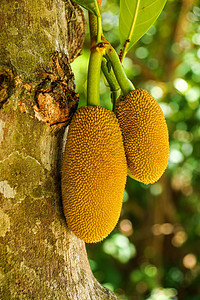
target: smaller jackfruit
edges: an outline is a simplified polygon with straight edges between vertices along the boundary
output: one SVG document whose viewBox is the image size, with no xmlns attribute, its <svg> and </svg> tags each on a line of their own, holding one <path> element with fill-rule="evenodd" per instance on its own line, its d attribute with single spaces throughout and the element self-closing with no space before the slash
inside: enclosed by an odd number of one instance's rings
<svg viewBox="0 0 200 300">
<path fill-rule="evenodd" d="M 115 227 L 120 215 L 127 172 L 127 166 L 124 149 L 121 131 L 115 114 L 109 110 L 99 106 L 84 106 L 77 110 L 72 119 L 69 129 L 62 166 L 62 196 L 64 212 L 68 226 L 78 237 L 88 243 L 98 242 L 104 239 Z"/>
<path fill-rule="evenodd" d="M 132 91 L 124 98 L 120 97 L 117 102 L 115 110 L 122 132 L 128 168 L 128 175 L 136 180 L 147 184 L 156 182 L 162 175 L 167 167 L 169 152 L 169 146 L 168 131 L 165 119 L 162 111 L 156 100 L 146 91 L 142 89 L 136 89 Z"/>
</svg>

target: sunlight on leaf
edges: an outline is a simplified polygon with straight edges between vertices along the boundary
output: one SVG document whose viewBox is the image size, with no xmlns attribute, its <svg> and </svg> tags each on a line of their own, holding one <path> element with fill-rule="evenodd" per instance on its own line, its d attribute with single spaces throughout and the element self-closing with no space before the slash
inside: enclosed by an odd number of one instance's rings
<svg viewBox="0 0 200 300">
<path fill-rule="evenodd" d="M 99 0 L 72 0 L 76 3 L 88 10 L 97 16 L 101 16 L 98 2 L 101 3 L 101 1 Z"/>
<path fill-rule="evenodd" d="M 147 31 L 150 27 L 156 20 L 162 11 L 167 0 L 120 0 L 120 4 L 119 27 L 119 33 L 121 45 L 124 50 L 124 57 L 128 51 Z M 128 39 L 129 41 L 125 50 L 124 48 L 125 44 Z"/>
</svg>

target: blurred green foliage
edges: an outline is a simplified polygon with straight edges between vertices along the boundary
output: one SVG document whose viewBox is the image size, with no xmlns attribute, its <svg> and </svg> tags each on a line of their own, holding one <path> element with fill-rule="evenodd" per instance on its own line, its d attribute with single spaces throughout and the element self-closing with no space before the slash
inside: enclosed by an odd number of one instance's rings
<svg viewBox="0 0 200 300">
<path fill-rule="evenodd" d="M 128 54 L 124 61 L 124 65 L 127 75 L 137 88 L 141 87 L 149 91 L 159 103 L 165 115 L 169 129 L 170 143 L 170 156 L 167 170 L 160 180 L 152 185 L 145 185 L 128 178 L 124 198 L 123 208 L 118 225 L 109 237 L 99 244 L 87 245 L 88 253 L 92 270 L 99 282 L 116 293 L 120 299 L 133 299 L 164 300 L 173 299 L 200 300 L 200 1 L 184 0 L 168 0 L 167 4 L 160 17 Z M 103 27 L 105 36 L 119 52 L 120 48 L 118 30 L 119 0 L 103 0 L 102 7 L 102 13 Z M 87 34 L 84 47 L 81 56 L 72 63 L 72 68 L 75 74 L 77 91 L 80 95 L 80 106 L 86 104 L 86 90 L 87 68 L 89 56 L 89 34 Z M 100 85 L 101 97 L 101 105 L 112 110 L 109 92 L 102 77 Z"/>
</svg>

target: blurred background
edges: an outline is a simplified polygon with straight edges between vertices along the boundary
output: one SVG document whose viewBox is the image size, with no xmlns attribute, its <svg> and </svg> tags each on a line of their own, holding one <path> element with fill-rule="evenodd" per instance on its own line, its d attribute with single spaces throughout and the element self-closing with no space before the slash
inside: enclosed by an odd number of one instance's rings
<svg viewBox="0 0 200 300">
<path fill-rule="evenodd" d="M 200 103 L 200 1 L 188 0 L 168 0 L 164 10 L 157 21 L 131 50 L 125 59 L 123 64 L 129 78 L 137 88 L 141 87 L 149 91 L 159 103 L 164 113 L 168 125 L 170 140 L 170 154 L 168 167 L 166 172 L 158 182 L 152 185 L 144 185 L 128 177 L 124 197 L 124 201 L 120 219 L 117 226 L 110 236 L 102 242 L 94 245 L 87 245 L 88 256 L 93 273 L 100 283 L 116 293 L 120 299 L 134 300 L 141 299 L 162 300 L 173 299 L 200 300 Z M 118 32 L 119 0 L 102 0 L 102 14 L 103 28 L 105 36 L 119 52 L 120 47 Z M 79 106 L 86 105 L 86 82 L 90 40 L 87 32 L 82 54 L 71 64 L 76 80 L 76 90 L 80 95 L 80 101 Z M 102 77 L 100 85 L 101 97 L 101 105 L 111 110 L 112 108 L 109 92 Z"/>
</svg>

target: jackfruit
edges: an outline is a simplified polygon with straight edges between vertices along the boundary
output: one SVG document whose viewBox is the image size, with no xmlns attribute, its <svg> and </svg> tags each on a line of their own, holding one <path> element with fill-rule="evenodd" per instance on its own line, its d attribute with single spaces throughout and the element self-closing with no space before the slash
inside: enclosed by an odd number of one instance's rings
<svg viewBox="0 0 200 300">
<path fill-rule="evenodd" d="M 120 215 L 127 173 L 127 166 L 121 131 L 116 117 L 114 113 L 100 106 L 84 106 L 77 110 L 72 119 L 69 129 L 63 160 L 62 171 L 62 196 L 64 212 L 68 226 L 76 236 L 88 243 L 94 243 L 103 240 L 115 227 Z"/>
<path fill-rule="evenodd" d="M 127 97 L 119 97 L 116 105 L 115 112 L 118 119 L 123 136 L 125 152 L 126 154 L 128 169 L 128 175 L 136 180 L 147 184 L 156 182 L 163 174 L 168 164 L 169 148 L 168 130 L 164 115 L 157 101 L 146 91 L 142 89 L 136 89 L 128 93 Z"/>
</svg>

